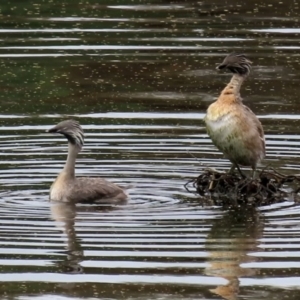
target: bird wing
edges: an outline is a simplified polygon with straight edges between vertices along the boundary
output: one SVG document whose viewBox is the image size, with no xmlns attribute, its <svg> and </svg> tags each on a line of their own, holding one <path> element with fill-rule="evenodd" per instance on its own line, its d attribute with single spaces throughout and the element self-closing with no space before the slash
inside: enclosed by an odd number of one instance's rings
<svg viewBox="0 0 300 300">
<path fill-rule="evenodd" d="M 70 192 L 69 197 L 72 202 L 91 203 L 113 203 L 113 200 L 109 201 L 105 201 L 105 199 L 112 199 L 117 198 L 124 201 L 127 197 L 122 188 L 115 184 L 104 179 L 100 178 L 82 177 L 78 177 L 75 181 L 70 188 Z"/>
<path fill-rule="evenodd" d="M 244 105 L 245 110 L 246 114 L 249 114 L 256 117 L 254 118 L 247 118 L 253 120 L 254 124 L 254 125 L 256 129 L 259 134 L 261 141 L 263 150 L 265 156 L 265 142 L 264 131 L 261 122 L 259 120 L 249 107 L 248 107 Z"/>
</svg>

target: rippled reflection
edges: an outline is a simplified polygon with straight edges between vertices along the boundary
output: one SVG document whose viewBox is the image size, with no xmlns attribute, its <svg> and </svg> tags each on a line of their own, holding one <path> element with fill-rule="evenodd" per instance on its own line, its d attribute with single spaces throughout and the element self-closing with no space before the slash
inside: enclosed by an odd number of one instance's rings
<svg viewBox="0 0 300 300">
<path fill-rule="evenodd" d="M 254 277 L 258 275 L 255 268 L 242 268 L 241 264 L 255 262 L 255 257 L 248 256 L 249 252 L 258 251 L 258 240 L 263 234 L 263 224 L 260 213 L 255 208 L 243 208 L 227 211 L 222 217 L 214 222 L 206 241 L 206 247 L 209 254 L 209 260 L 210 264 L 205 273 L 209 275 L 219 276 L 224 278 L 228 281 L 226 285 L 220 285 L 210 291 L 221 296 L 225 299 L 231 300 L 238 299 L 240 286 L 240 277 Z"/>
</svg>

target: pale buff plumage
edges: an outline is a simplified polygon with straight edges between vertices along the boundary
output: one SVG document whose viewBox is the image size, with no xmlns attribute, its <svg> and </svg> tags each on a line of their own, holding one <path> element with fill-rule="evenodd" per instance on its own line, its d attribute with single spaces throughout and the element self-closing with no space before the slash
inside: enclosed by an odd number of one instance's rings
<svg viewBox="0 0 300 300">
<path fill-rule="evenodd" d="M 100 178 L 81 177 L 77 178 L 75 175 L 75 165 L 77 156 L 83 146 L 84 140 L 84 134 L 82 129 L 78 122 L 73 120 L 67 120 L 61 122 L 49 130 L 50 133 L 59 133 L 63 135 L 67 138 L 69 143 L 67 160 L 65 166 L 52 185 L 50 189 L 50 200 L 76 203 L 80 202 L 87 203 L 100 203 L 117 204 L 125 202 L 127 198 L 127 195 L 124 190 L 126 189 L 104 179 Z"/>
<path fill-rule="evenodd" d="M 261 123 L 253 112 L 246 106 L 242 103 L 242 99 L 240 95 L 240 87 L 250 71 L 250 61 L 246 59 L 244 55 L 230 54 L 219 67 L 219 69 L 227 68 L 234 74 L 231 80 L 221 93 L 217 101 L 211 104 L 208 109 L 205 118 L 206 125 L 208 134 L 211 138 L 214 144 L 233 164 L 231 170 L 232 172 L 236 166 L 240 172 L 239 165 L 244 166 L 250 166 L 253 170 L 253 176 L 254 176 L 257 165 L 265 156 L 265 145 L 264 132 Z"/>
</svg>

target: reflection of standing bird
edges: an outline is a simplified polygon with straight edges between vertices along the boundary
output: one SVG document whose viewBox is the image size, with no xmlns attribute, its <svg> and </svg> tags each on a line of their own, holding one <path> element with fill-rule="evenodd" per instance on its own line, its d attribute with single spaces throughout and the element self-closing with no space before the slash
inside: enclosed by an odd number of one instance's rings
<svg viewBox="0 0 300 300">
<path fill-rule="evenodd" d="M 101 178 L 90 178 L 86 177 L 76 178 L 75 173 L 75 164 L 77 156 L 81 149 L 84 143 L 84 136 L 83 129 L 77 121 L 73 120 L 67 120 L 61 122 L 49 130 L 50 133 L 58 133 L 64 135 L 68 140 L 68 156 L 64 168 L 58 176 L 54 183 L 52 185 L 50 191 L 50 199 L 52 200 L 75 203 L 80 202 L 107 203 L 114 204 L 124 202 L 127 197 L 123 188 L 113 183 Z"/>
<path fill-rule="evenodd" d="M 249 253 L 259 251 L 260 238 L 262 238 L 264 229 L 264 222 L 256 208 L 252 207 L 236 207 L 225 212 L 221 218 L 217 218 L 212 221 L 210 231 L 208 232 L 205 246 L 208 256 L 207 260 L 208 266 L 204 271 L 206 276 L 214 276 L 218 278 L 223 278 L 227 280 L 227 284 L 220 284 L 209 291 L 221 296 L 225 300 L 235 300 L 240 299 L 239 291 L 240 287 L 240 279 L 244 277 L 253 278 L 257 276 L 258 270 L 254 267 L 244 267 L 243 264 L 250 264 L 259 261 L 257 257 L 249 255 Z"/>
<path fill-rule="evenodd" d="M 242 176 L 244 177 L 238 165 L 249 166 L 253 169 L 252 177 L 254 177 L 257 165 L 265 156 L 265 142 L 263 129 L 261 124 L 256 116 L 247 106 L 243 105 L 240 93 L 240 88 L 243 82 L 250 72 L 251 66 L 251 62 L 242 54 L 231 53 L 224 60 L 217 68 L 222 69 L 226 68 L 231 71 L 233 75 L 231 80 L 224 89 L 216 102 L 212 103 L 209 107 L 205 119 L 208 134 L 217 148 L 232 162 L 232 166 L 229 172 L 232 173 L 236 167 Z"/>
</svg>

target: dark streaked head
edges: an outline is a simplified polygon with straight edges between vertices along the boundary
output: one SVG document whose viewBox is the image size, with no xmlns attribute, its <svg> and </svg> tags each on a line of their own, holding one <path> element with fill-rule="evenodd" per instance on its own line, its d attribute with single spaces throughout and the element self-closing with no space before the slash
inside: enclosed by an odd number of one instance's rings
<svg viewBox="0 0 300 300">
<path fill-rule="evenodd" d="M 245 76 L 249 75 L 251 68 L 251 66 L 252 62 L 246 58 L 245 54 L 231 53 L 224 60 L 224 61 L 216 68 L 220 70 L 223 69 L 228 69 L 230 72 L 244 76 Z"/>
<path fill-rule="evenodd" d="M 66 120 L 59 123 L 54 127 L 48 130 L 47 132 L 52 133 L 58 133 L 63 135 L 68 139 L 69 143 L 70 143 L 77 146 L 81 148 L 84 144 L 84 134 L 83 130 L 78 121 L 70 119 L 71 120 Z"/>
</svg>

